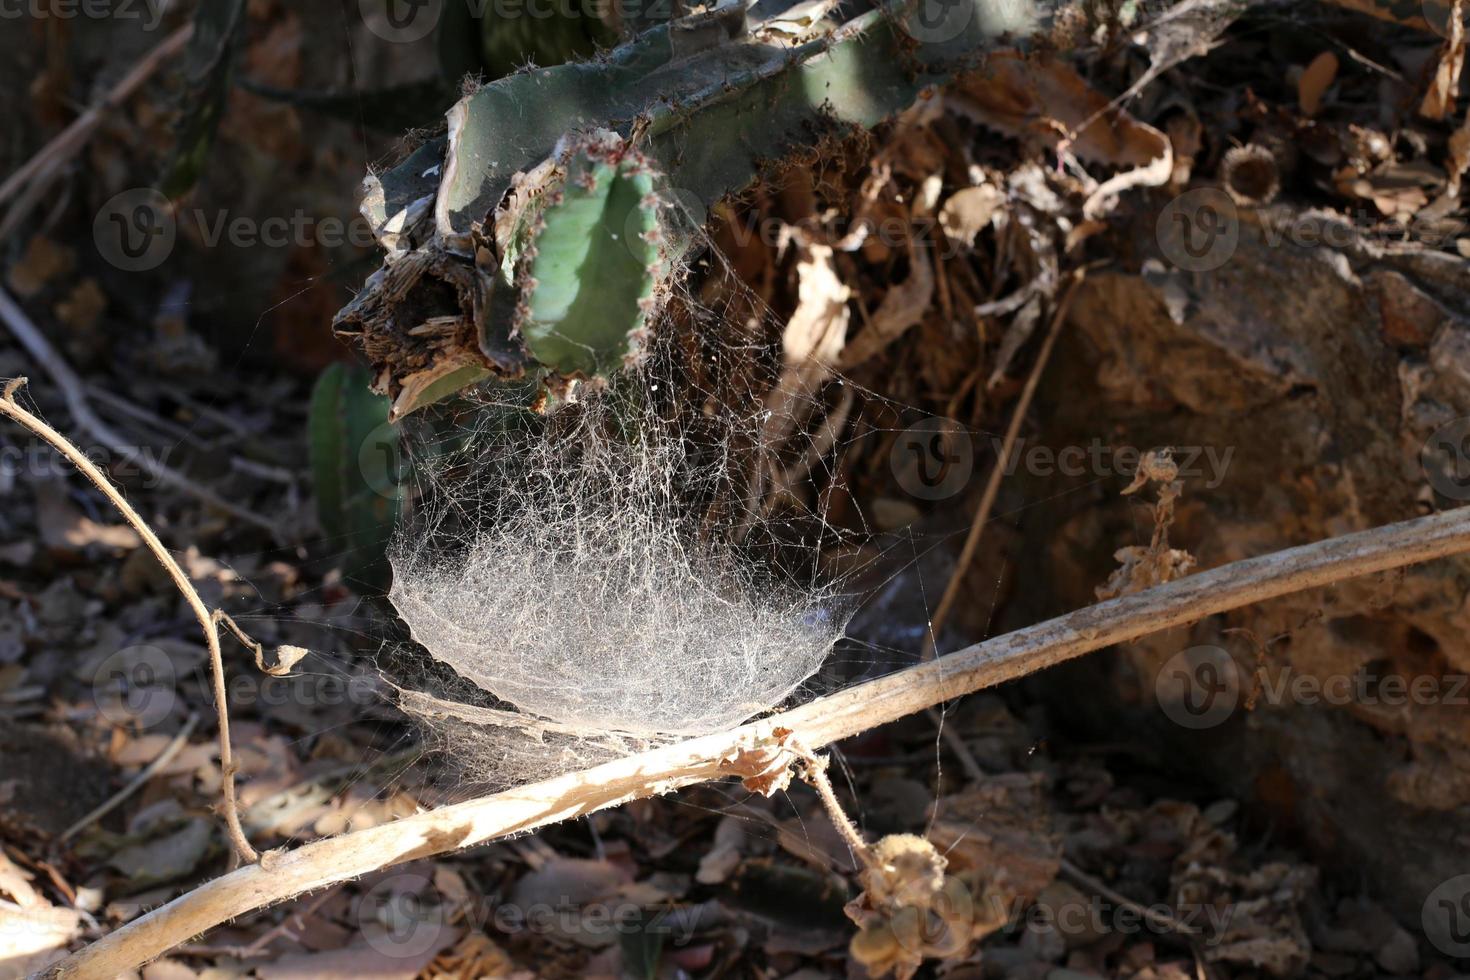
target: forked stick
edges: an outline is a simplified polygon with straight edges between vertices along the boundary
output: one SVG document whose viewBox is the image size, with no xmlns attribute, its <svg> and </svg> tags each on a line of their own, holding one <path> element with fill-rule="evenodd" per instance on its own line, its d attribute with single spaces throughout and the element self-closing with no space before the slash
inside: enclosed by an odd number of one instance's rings
<svg viewBox="0 0 1470 980">
<path fill-rule="evenodd" d="M 223 922 L 290 898 L 399 863 L 444 853 L 697 783 L 729 776 L 769 776 L 792 759 L 787 739 L 810 751 L 944 701 L 1009 681 L 1106 646 L 1186 624 L 1216 613 L 1358 576 L 1470 551 L 1470 508 L 1463 508 L 1232 563 L 1144 591 L 1111 599 L 911 667 L 729 731 L 698 737 L 534 784 L 407 817 L 388 824 L 315 842 L 288 852 L 268 852 L 258 864 L 235 870 L 137 919 L 54 965 L 40 976 L 112 980 Z"/>
<path fill-rule="evenodd" d="M 204 633 L 211 661 L 213 686 L 218 720 L 224 815 L 231 842 L 242 861 L 253 862 L 259 857 L 248 841 L 241 826 L 235 796 L 234 776 L 236 769 L 232 756 L 225 682 L 217 623 L 224 613 L 210 613 L 185 573 L 147 523 L 128 502 L 109 478 L 69 441 L 45 422 L 22 407 L 15 399 L 16 392 L 26 383 L 25 377 L 7 381 L 0 393 L 0 413 L 16 421 L 52 446 L 94 484 L 120 512 L 163 566 L 197 618 Z M 245 640 L 231 622 L 231 627 Z"/>
</svg>

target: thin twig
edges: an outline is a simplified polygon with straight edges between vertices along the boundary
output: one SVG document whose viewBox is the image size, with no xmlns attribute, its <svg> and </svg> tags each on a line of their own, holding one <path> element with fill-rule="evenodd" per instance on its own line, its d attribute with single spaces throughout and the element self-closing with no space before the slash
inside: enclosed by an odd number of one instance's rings
<svg viewBox="0 0 1470 980">
<path fill-rule="evenodd" d="M 163 435 L 180 442 L 185 442 L 199 450 L 210 450 L 214 448 L 209 440 L 203 438 L 184 426 L 160 417 L 99 384 L 86 382 L 83 387 L 89 397 Z"/>
<path fill-rule="evenodd" d="M 49 968 L 41 977 L 109 980 L 224 922 L 304 893 L 398 864 L 456 850 L 706 781 L 768 772 L 790 737 L 811 750 L 847 738 L 941 702 L 1022 677 L 1110 645 L 1167 630 L 1243 606 L 1364 575 L 1470 551 L 1470 507 L 1466 507 L 1232 563 L 1139 592 L 1117 597 L 908 668 L 728 731 L 697 737 L 547 780 L 265 856 L 261 862 L 226 874 L 135 920 Z"/>
<path fill-rule="evenodd" d="M 141 788 L 179 753 L 198 724 L 199 714 L 191 712 L 181 729 L 161 752 L 123 788 L 102 804 L 78 820 L 59 835 L 56 842 L 63 843 L 110 812 Z"/>
<path fill-rule="evenodd" d="M 180 473 L 140 453 L 98 417 L 92 408 L 82 381 L 49 343 L 25 313 L 4 290 L 0 288 L 0 318 L 25 349 L 37 360 L 60 389 L 75 424 L 83 431 L 113 452 L 137 466 L 155 480 L 184 492 L 225 513 L 264 529 L 277 537 L 279 523 L 226 500 Z"/>
<path fill-rule="evenodd" d="M 1063 874 L 1078 884 L 1096 893 L 1122 908 L 1140 916 L 1162 931 L 1172 932 L 1187 936 L 1197 935 L 1199 931 L 1174 917 L 1155 908 L 1146 907 L 1132 900 L 1063 857 L 1060 861 L 1060 868 Z"/>
<path fill-rule="evenodd" d="M 244 474 L 259 479 L 294 487 L 300 482 L 300 475 L 282 467 L 265 464 L 240 456 L 233 456 L 231 460 L 231 467 Z"/>
<path fill-rule="evenodd" d="M 852 852 L 855 860 L 864 866 L 871 865 L 871 850 L 837 798 L 827 771 L 829 758 L 819 757 L 794 738 L 788 741 L 788 747 L 801 762 L 803 778 L 815 789 L 837 831 Z"/>
<path fill-rule="evenodd" d="M 224 814 L 229 835 L 237 853 L 247 862 L 254 862 L 259 857 L 246 838 L 240 824 L 235 795 L 234 777 L 236 769 L 231 750 L 226 688 L 218 630 L 215 617 L 207 608 L 185 573 L 148 524 L 127 501 L 109 478 L 69 441 L 45 422 L 19 405 L 14 395 L 27 380 L 19 377 L 7 383 L 0 395 L 0 413 L 14 420 L 45 441 L 60 453 L 98 488 L 135 530 L 165 569 L 193 612 L 203 630 L 211 661 L 214 697 L 218 716 Z"/>
<path fill-rule="evenodd" d="M 213 450 L 212 440 L 202 438 L 184 426 L 163 418 L 102 386 L 88 382 L 84 386 L 88 396 L 102 402 L 135 420 L 142 426 L 162 433 L 169 438 L 188 443 L 198 449 Z M 260 462 L 235 454 L 230 460 L 231 467 L 249 476 L 286 485 L 294 485 L 300 482 L 300 475 L 284 468 Z M 0 232 L 0 241 L 5 236 Z M 232 427 L 231 433 L 238 434 Z"/>
<path fill-rule="evenodd" d="M 935 656 L 938 636 L 942 631 L 974 557 L 998 495 L 1001 482 L 1010 468 L 1010 460 L 1024 420 L 1056 343 L 1076 292 L 1086 276 L 1086 266 L 1076 270 L 1057 308 L 1042 346 L 1012 413 L 1000 452 L 991 470 L 960 555 L 926 632 L 922 659 L 929 660 Z M 980 781 L 985 774 L 958 731 L 952 726 L 945 726 L 938 709 L 930 707 L 928 714 L 972 781 Z"/>
<path fill-rule="evenodd" d="M 1010 460 L 1026 416 L 1076 293 L 1086 276 L 1086 267 L 1075 270 L 1058 306 L 1035 362 L 1014 408 L 1000 451 L 990 472 L 975 515 L 954 571 L 932 617 L 925 641 L 924 659 L 933 659 L 938 637 L 958 596 L 967 570 L 972 563 L 997 498 L 1000 486 L 1010 467 Z"/>
<path fill-rule="evenodd" d="M 44 170 L 55 170 L 82 149 L 107 112 L 121 104 L 167 60 L 183 48 L 192 37 L 193 27 L 192 23 L 177 30 L 162 41 L 146 55 L 98 102 L 86 110 L 0 185 L 0 205 L 6 201 Z"/>
</svg>

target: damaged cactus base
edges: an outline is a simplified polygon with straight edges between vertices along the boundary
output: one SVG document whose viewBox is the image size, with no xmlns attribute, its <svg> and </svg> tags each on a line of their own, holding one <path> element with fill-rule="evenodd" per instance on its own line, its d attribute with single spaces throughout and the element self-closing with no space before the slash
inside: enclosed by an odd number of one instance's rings
<svg viewBox="0 0 1470 980">
<path fill-rule="evenodd" d="M 487 380 L 537 379 L 551 394 L 564 390 L 569 379 L 610 377 L 637 358 L 648 318 L 672 268 L 652 164 L 611 132 L 565 139 L 552 160 L 528 177 L 500 216 L 509 229 L 504 256 L 492 278 L 478 261 L 471 265 L 440 249 L 421 249 L 401 257 L 376 274 L 355 302 L 338 315 L 337 332 L 357 339 L 378 369 L 374 389 L 392 394 L 392 420 Z"/>
<path fill-rule="evenodd" d="M 364 210 L 387 254 L 386 265 L 336 319 L 337 332 L 361 341 L 374 367 L 374 389 L 391 396 L 394 419 L 486 379 L 536 378 L 557 392 L 571 379 L 607 380 L 636 356 L 643 332 L 677 284 L 680 262 L 701 233 L 702 215 L 792 158 L 892 118 L 937 87 L 978 66 L 995 38 L 1033 30 L 1041 15 L 1029 0 L 961 0 L 945 4 L 942 30 L 916 29 L 910 2 L 884 6 L 846 21 L 795 22 L 782 10 L 759 22 L 701 15 L 655 28 L 596 60 L 524 72 L 481 87 L 449 110 L 447 137 L 424 145 L 396 170 L 369 178 Z"/>
</svg>

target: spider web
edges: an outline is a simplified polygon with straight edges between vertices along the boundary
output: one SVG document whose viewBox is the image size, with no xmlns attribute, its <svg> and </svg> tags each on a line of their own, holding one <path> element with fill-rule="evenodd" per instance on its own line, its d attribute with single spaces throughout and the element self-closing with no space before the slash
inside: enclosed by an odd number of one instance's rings
<svg viewBox="0 0 1470 980">
<path fill-rule="evenodd" d="M 858 405 L 894 409 L 841 375 L 834 366 L 848 323 L 841 301 L 823 323 L 780 321 L 736 273 L 728 259 L 706 237 L 691 271 L 655 323 L 638 363 L 606 383 L 580 382 L 536 412 L 532 386 L 485 385 L 465 393 L 461 403 L 407 425 L 403 437 L 415 478 L 414 506 L 390 553 L 394 574 L 390 600 L 431 662 L 398 683 L 400 701 L 468 778 L 497 786 L 549 775 L 680 738 L 722 730 L 838 683 L 819 677 L 854 610 L 853 564 L 837 560 L 873 534 L 839 477 Z M 800 233 L 787 228 L 789 249 L 804 249 Z M 830 519 L 834 500 L 842 500 L 842 526 Z"/>
</svg>

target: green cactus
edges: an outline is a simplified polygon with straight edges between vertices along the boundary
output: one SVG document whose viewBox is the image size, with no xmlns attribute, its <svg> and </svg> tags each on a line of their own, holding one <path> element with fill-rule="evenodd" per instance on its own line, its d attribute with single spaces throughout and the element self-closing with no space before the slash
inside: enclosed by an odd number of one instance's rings
<svg viewBox="0 0 1470 980">
<path fill-rule="evenodd" d="M 403 475 L 397 432 L 388 422 L 388 401 L 368 389 L 370 378 L 365 370 L 334 363 L 321 374 L 313 390 L 309 412 L 309 451 L 319 522 L 324 537 L 340 557 L 345 577 L 373 589 L 386 589 L 389 572 L 384 552 L 402 507 Z"/>
<path fill-rule="evenodd" d="M 637 353 L 640 333 L 665 264 L 660 253 L 660 230 L 653 172 L 643 155 L 626 149 L 610 134 L 576 142 L 562 156 L 563 177 L 556 189 L 543 195 L 525 227 L 522 245 L 505 260 L 516 267 L 521 297 L 516 309 L 515 329 L 536 361 L 565 377 L 610 374 Z"/>
<path fill-rule="evenodd" d="M 1035 13 L 1024 0 L 898 0 L 836 26 L 803 22 L 800 4 L 755 26 L 745 24 L 745 4 L 730 4 L 652 29 L 596 60 L 519 73 L 480 87 L 449 111 L 449 137 L 421 148 L 409 163 L 385 176 L 364 211 L 398 264 L 407 241 L 439 280 L 456 279 L 456 308 L 475 311 L 478 349 L 435 352 L 431 360 L 461 358 L 484 364 L 486 375 L 511 378 L 546 370 L 560 375 L 605 375 L 621 366 L 702 218 L 675 203 L 696 200 L 701 215 L 790 156 L 893 117 L 930 90 L 979 65 L 988 44 L 1006 32 L 1034 27 Z M 336 318 L 339 332 L 365 339 L 407 337 L 422 315 L 411 304 L 426 294 L 396 281 L 390 297 L 370 285 Z M 423 351 L 413 350 L 398 363 L 391 342 L 373 343 L 375 374 L 397 398 L 407 366 L 423 371 Z M 587 132 L 615 163 L 558 151 Z M 558 189 L 546 173 L 559 160 L 566 180 Z M 775 40 L 793 33 L 815 38 L 793 45 Z M 622 226 L 636 229 L 633 242 L 612 237 Z M 445 263 L 468 271 L 448 278 Z M 560 200 L 536 203 L 536 193 Z"/>
</svg>

